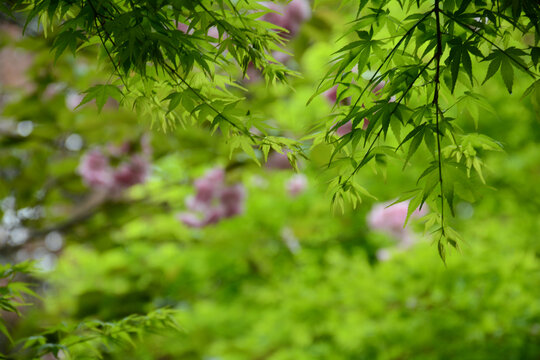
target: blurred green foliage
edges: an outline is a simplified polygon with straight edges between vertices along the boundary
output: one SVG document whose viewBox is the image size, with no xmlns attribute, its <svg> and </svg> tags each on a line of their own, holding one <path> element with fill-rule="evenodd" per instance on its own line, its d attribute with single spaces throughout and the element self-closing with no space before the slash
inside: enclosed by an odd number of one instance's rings
<svg viewBox="0 0 540 360">
<path fill-rule="evenodd" d="M 231 147 L 230 140 L 208 126 L 186 125 L 163 132 L 158 128 L 151 132 L 152 172 L 149 180 L 111 198 L 87 187 L 76 170 L 83 155 L 89 150 L 136 140 L 149 132 L 147 121 L 109 100 L 99 115 L 96 104 L 89 103 L 74 110 L 68 99 L 95 84 L 106 82 L 108 74 L 95 63 L 95 50 L 89 47 L 81 60 L 64 54 L 55 61 L 49 51 L 50 44 L 37 37 L 14 42 L 5 31 L 2 43 L 6 49 L 15 46 L 34 58 L 27 74 L 28 89 L 3 86 L 0 144 L 0 196 L 2 200 L 1 260 L 6 264 L 34 258 L 39 272 L 25 276 L 42 298 L 28 297 L 35 305 L 21 308 L 22 318 L 1 314 L 14 341 L 2 340 L 2 352 L 10 359 L 38 358 L 46 352 L 61 358 L 228 360 L 367 359 L 536 359 L 540 358 L 540 188 L 540 131 L 537 92 L 520 99 L 529 79 L 514 78 L 514 95 L 508 96 L 503 79 L 495 78 L 477 92 L 487 99 L 487 107 L 468 98 L 451 109 L 455 124 L 468 132 L 480 131 L 499 141 L 506 151 L 483 153 L 485 188 L 477 175 L 460 183 L 469 200 L 457 203 L 453 225 L 465 241 L 447 256 L 446 265 L 438 258 L 430 233 L 423 234 L 422 220 L 413 220 L 409 227 L 417 240 L 411 248 L 401 249 L 394 237 L 369 227 L 366 216 L 375 203 L 397 199 L 405 189 L 414 188 L 417 176 L 432 159 L 428 147 L 420 147 L 404 172 L 402 160 L 389 157 L 384 164 L 375 163 L 356 177 L 376 198 L 365 197 L 356 209 L 345 203 L 345 213 L 332 212 L 328 184 L 348 163 L 341 159 L 328 169 L 332 147 L 324 142 L 311 146 L 302 136 L 324 123 L 335 122 L 330 103 L 318 96 L 306 108 L 332 52 L 344 45 L 338 39 L 349 8 L 338 9 L 323 3 L 289 45 L 294 54 L 285 64 L 303 75 L 290 84 L 269 87 L 255 80 L 243 83 L 248 89 L 246 103 L 271 126 L 268 134 L 302 141 L 311 161 L 299 160 L 299 171 L 308 177 L 307 189 L 294 198 L 285 188 L 295 171 L 259 167 L 242 151 Z M 215 166 L 226 168 L 226 183 L 242 182 L 248 191 L 244 214 L 200 229 L 187 228 L 175 216 L 186 209 L 185 199 L 194 193 L 193 181 Z M 11 291 L 8 283 L 2 282 L 2 298 Z M 255 154 L 264 164 L 264 155 L 256 149 Z M 34 209 L 37 216 L 24 215 Z M 14 235 L 24 232 L 23 241 Z"/>
</svg>

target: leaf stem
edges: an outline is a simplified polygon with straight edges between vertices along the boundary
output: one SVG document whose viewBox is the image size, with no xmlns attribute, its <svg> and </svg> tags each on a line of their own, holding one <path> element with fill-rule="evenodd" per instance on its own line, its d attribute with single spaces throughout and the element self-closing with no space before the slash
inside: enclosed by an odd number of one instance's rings
<svg viewBox="0 0 540 360">
<path fill-rule="evenodd" d="M 442 40 L 440 18 L 439 0 L 435 0 L 435 4 L 434 8 L 436 24 L 437 47 L 434 56 L 436 63 L 436 67 L 434 79 L 435 85 L 433 104 L 435 106 L 436 132 L 438 159 L 438 171 L 440 187 L 441 207 L 441 234 L 445 236 L 444 223 L 444 200 L 442 168 L 441 145 L 441 137 L 439 119 L 440 112 L 439 101 L 440 79 L 440 59 L 442 55 Z"/>
<path fill-rule="evenodd" d="M 202 95 L 187 82 L 173 67 L 168 64 L 164 62 L 163 64 L 168 71 L 173 75 L 174 75 L 191 91 L 211 109 L 220 117 L 229 123 L 234 127 L 240 130 L 243 134 L 247 136 L 255 143 L 255 140 L 253 135 L 246 127 L 242 127 L 235 123 L 229 119 L 221 112 L 212 105 L 211 102 Z"/>
<path fill-rule="evenodd" d="M 367 85 L 364 88 L 355 102 L 352 106 L 349 112 L 346 117 L 347 119 L 351 115 L 353 111 L 357 106 L 366 90 L 371 86 L 375 78 L 386 63 L 392 57 L 395 52 L 400 46 L 405 39 L 410 36 L 410 35 L 417 27 L 420 24 L 429 16 L 432 14 L 433 10 L 431 10 L 423 15 L 424 16 L 417 21 L 401 38 L 388 54 L 369 80 Z M 336 124 L 335 128 L 337 128 L 339 124 Z"/>
<path fill-rule="evenodd" d="M 521 63 L 499 46 L 476 30 L 470 27 L 469 25 L 465 24 L 453 16 L 449 14 L 442 10 L 437 11 L 441 13 L 459 25 L 466 30 L 471 31 L 474 35 L 483 39 L 496 48 L 500 51 L 516 64 L 535 80 L 539 75 L 530 70 L 529 68 Z"/>
<path fill-rule="evenodd" d="M 416 76 L 411 82 L 408 87 L 401 96 L 395 104 L 393 109 L 388 116 L 391 117 L 395 112 L 401 103 L 404 98 L 412 88 L 415 83 L 421 75 L 429 66 L 433 61 L 436 57 L 432 57 L 428 63 L 422 68 Z M 351 178 L 351 177 L 355 175 L 358 170 L 362 167 L 363 163 L 368 156 L 373 147 L 375 143 L 382 133 L 384 126 L 380 129 L 371 143 L 366 153 L 360 162 L 355 168 L 349 177 L 345 181 L 343 184 L 347 183 Z"/>
<path fill-rule="evenodd" d="M 87 0 L 88 3 L 92 9 L 94 16 L 94 21 L 96 28 L 98 36 L 115 70 L 120 78 L 126 89 L 126 90 L 130 91 L 125 81 L 109 51 L 101 34 L 101 29 L 110 41 L 115 45 L 113 40 L 104 27 L 100 19 L 99 21 L 100 27 L 98 24 L 98 19 L 99 15 L 91 0 Z"/>
</svg>

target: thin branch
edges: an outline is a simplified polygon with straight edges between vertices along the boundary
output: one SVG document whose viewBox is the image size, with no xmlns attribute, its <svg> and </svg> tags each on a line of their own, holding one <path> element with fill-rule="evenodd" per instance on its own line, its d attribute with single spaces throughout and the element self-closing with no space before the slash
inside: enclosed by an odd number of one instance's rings
<svg viewBox="0 0 540 360">
<path fill-rule="evenodd" d="M 438 154 L 438 171 L 440 188 L 441 206 L 441 233 L 444 237 L 445 232 L 444 227 L 444 200 L 442 168 L 441 147 L 441 138 L 439 122 L 439 117 L 440 113 L 439 104 L 440 76 L 440 59 L 442 55 L 442 40 L 440 18 L 439 0 L 435 0 L 435 8 L 434 6 L 435 13 L 437 37 L 437 47 L 435 53 L 436 67 L 434 80 L 435 84 L 433 103 L 435 105 L 436 121 L 436 134 Z"/>
<path fill-rule="evenodd" d="M 217 109 L 203 96 L 186 81 L 178 72 L 178 71 L 164 61 L 163 60 L 163 65 L 165 69 L 169 71 L 169 74 L 173 79 L 177 78 L 205 104 L 211 109 L 220 117 L 229 123 L 234 127 L 240 130 L 243 134 L 247 136 L 255 143 L 255 140 L 253 136 L 246 127 L 242 128 L 240 126 L 229 119 L 221 112 Z M 207 9 L 200 3 L 204 10 L 208 12 L 217 22 L 219 22 L 208 9 Z M 129 0 L 130 4 L 133 9 L 136 7 L 132 0 Z"/>
<path fill-rule="evenodd" d="M 395 112 L 401 103 L 404 98 L 412 88 L 414 84 L 418 79 L 421 75 L 429 66 L 435 59 L 433 56 L 427 64 L 423 67 L 412 81 L 402 95 L 395 104 L 395 106 L 388 116 L 391 117 Z M 344 184 L 348 182 L 357 172 L 362 166 L 362 164 L 368 156 L 374 145 L 382 133 L 384 127 L 381 128 L 376 135 L 369 147 L 366 153 L 360 162 L 355 168 L 349 177 L 345 180 Z"/>
<path fill-rule="evenodd" d="M 386 63 L 392 57 L 395 52 L 400 46 L 405 39 L 415 30 L 417 26 L 423 22 L 428 16 L 430 16 L 433 11 L 434 10 L 430 10 L 409 29 L 401 38 L 398 42 L 392 49 L 385 58 L 381 64 L 374 73 L 360 94 L 358 98 L 352 106 L 346 117 L 347 119 L 351 115 L 353 111 L 357 106 L 366 90 L 371 86 L 375 78 L 379 72 Z M 339 122 L 336 126 L 336 128 L 339 127 Z"/>
<path fill-rule="evenodd" d="M 163 65 L 173 74 L 191 91 L 202 101 L 220 117 L 224 119 L 234 127 L 240 130 L 244 135 L 248 136 L 251 140 L 255 142 L 254 138 L 247 128 L 243 128 L 229 119 L 222 113 L 217 109 L 203 96 L 186 81 L 173 67 L 168 64 L 164 62 Z"/>
<path fill-rule="evenodd" d="M 116 72 L 120 78 L 126 89 L 129 90 L 129 89 L 112 56 L 108 49 L 102 36 L 100 30 L 102 30 L 110 41 L 115 45 L 113 40 L 104 27 L 100 19 L 99 21 L 100 27 L 98 24 L 98 19 L 99 15 L 91 0 L 87 0 L 88 3 L 92 9 L 94 16 L 94 21 L 96 28 L 98 36 Z"/>
<path fill-rule="evenodd" d="M 489 39 L 474 29 L 469 26 L 470 25 L 465 24 L 451 15 L 442 10 L 437 11 L 449 18 L 455 22 L 463 28 L 469 31 L 473 32 L 473 34 L 483 39 L 496 48 L 500 51 L 516 64 L 534 79 L 540 76 L 532 71 L 526 66 L 521 63 L 499 46 Z"/>
</svg>

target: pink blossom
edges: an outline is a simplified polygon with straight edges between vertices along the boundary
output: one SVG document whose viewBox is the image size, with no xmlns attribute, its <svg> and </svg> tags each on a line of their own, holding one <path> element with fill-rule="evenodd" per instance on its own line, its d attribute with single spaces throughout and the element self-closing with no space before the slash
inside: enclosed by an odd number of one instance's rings
<svg viewBox="0 0 540 360">
<path fill-rule="evenodd" d="M 379 230 L 390 234 L 400 240 L 401 245 L 408 246 L 412 244 L 412 236 L 407 228 L 404 227 L 407 215 L 409 203 L 410 202 L 406 201 L 389 206 L 390 202 L 375 204 L 367 217 L 368 225 L 374 230 Z M 418 218 L 424 216 L 427 212 L 425 206 L 422 210 L 417 209 L 411 214 L 411 218 Z"/>
<path fill-rule="evenodd" d="M 204 220 L 204 225 L 208 225 L 218 223 L 224 216 L 224 211 L 223 207 L 219 204 L 217 204 L 217 205 L 210 208 L 207 211 L 204 215 L 205 215 Z"/>
<path fill-rule="evenodd" d="M 261 80 L 261 72 L 256 68 L 252 62 L 249 62 L 246 71 L 245 76 L 243 80 L 249 83 Z M 285 64 L 291 57 L 290 55 L 284 52 L 280 51 L 272 51 L 272 55 L 275 61 L 271 61 L 271 63 L 278 63 Z"/>
<path fill-rule="evenodd" d="M 178 22 L 177 25 L 177 29 L 182 32 L 187 34 L 188 33 L 189 25 L 186 24 L 181 22 Z"/>
<path fill-rule="evenodd" d="M 368 128 L 370 122 L 369 121 L 367 118 L 364 118 L 364 123 L 363 121 L 362 129 L 365 130 Z"/>
<path fill-rule="evenodd" d="M 337 93 L 338 85 L 334 86 L 323 93 L 327 100 L 332 104 L 336 103 L 337 97 Z M 350 105 L 351 101 L 351 100 L 350 96 L 346 98 L 341 100 L 339 104 L 346 105 Z"/>
<path fill-rule="evenodd" d="M 353 130 L 352 126 L 352 121 L 348 121 L 348 122 L 341 126 L 336 130 L 336 134 L 341 137 L 349 133 Z M 362 129 L 362 130 L 366 130 L 367 129 L 369 124 L 369 120 L 366 118 L 365 117 L 363 122 Z"/>
<path fill-rule="evenodd" d="M 244 210 L 244 205 L 246 194 L 245 189 L 242 184 L 235 184 L 230 186 L 226 186 L 225 181 L 225 173 L 223 169 L 219 168 L 215 168 L 206 173 L 204 176 L 194 181 L 194 186 L 196 190 L 195 196 L 186 197 L 186 206 L 189 211 L 178 214 L 178 219 L 183 222 L 186 226 L 193 227 L 203 227 L 208 225 L 217 223 L 224 218 L 240 215 Z"/>
<path fill-rule="evenodd" d="M 184 23 L 178 22 L 177 25 L 177 29 L 182 32 L 186 34 L 190 34 L 190 35 L 194 33 L 194 28 L 190 29 L 188 25 Z M 219 31 L 217 27 L 213 26 L 207 29 L 207 36 L 208 36 L 215 39 L 219 39 Z M 225 32 L 223 35 L 223 39 L 227 38 L 227 34 Z M 214 46 L 216 46 L 219 44 L 215 43 L 210 43 Z"/>
<path fill-rule="evenodd" d="M 95 149 L 84 155 L 79 166 L 78 171 L 86 184 L 92 187 L 109 187 L 113 184 L 112 170 L 109 163 L 109 159 L 99 150 Z"/>
<path fill-rule="evenodd" d="M 308 0 L 293 0 L 289 2 L 286 9 L 289 19 L 294 20 L 298 22 L 302 22 L 308 20 L 311 16 L 311 8 Z"/>
<path fill-rule="evenodd" d="M 341 126 L 336 130 L 336 134 L 341 137 L 351 132 L 352 130 L 352 121 L 348 121 L 348 122 Z"/>
<path fill-rule="evenodd" d="M 220 195 L 220 199 L 224 209 L 224 217 L 231 217 L 243 213 L 243 208 L 245 196 L 246 196 L 244 187 L 240 184 L 236 184 L 229 187 L 223 189 Z"/>
<path fill-rule="evenodd" d="M 142 140 L 141 148 L 136 150 L 134 142 L 125 142 L 120 146 L 107 145 L 107 154 L 99 149 L 93 150 L 83 156 L 78 171 L 87 185 L 94 188 L 106 188 L 111 196 L 134 185 L 144 183 L 149 176 L 151 167 L 147 153 L 149 151 L 149 144 L 144 144 L 144 136 Z M 111 159 L 113 163 L 120 163 L 115 167 L 111 166 Z"/>
<path fill-rule="evenodd" d="M 381 81 L 371 90 L 373 94 L 378 95 L 379 95 L 380 91 L 384 88 L 385 84 L 385 81 Z"/>
<path fill-rule="evenodd" d="M 336 85 L 327 90 L 323 93 L 327 100 L 332 104 L 333 104 L 336 102 L 337 98 L 337 91 L 338 85 Z"/>
<path fill-rule="evenodd" d="M 82 102 L 83 98 L 83 96 L 75 92 L 71 91 L 69 91 L 66 96 L 65 99 L 65 103 L 67 108 L 71 110 L 73 110 Z"/>
<path fill-rule="evenodd" d="M 272 2 L 262 2 L 261 4 L 273 11 L 268 13 L 267 13 L 262 16 L 262 20 L 269 22 L 280 27 L 285 28 L 287 19 L 285 14 L 285 10 L 283 6 L 279 4 Z"/>
<path fill-rule="evenodd" d="M 262 16 L 262 19 L 275 25 L 284 28 L 288 30 L 288 34 L 281 33 L 282 36 L 287 37 L 291 37 L 297 34 L 303 22 L 310 18 L 311 14 L 311 10 L 309 2 L 306 0 L 292 0 L 290 3 L 284 6 L 271 2 L 263 2 L 262 4 L 268 8 L 275 11 L 266 14 Z"/>
<path fill-rule="evenodd" d="M 195 228 L 203 227 L 205 225 L 203 219 L 202 219 L 194 213 L 190 212 L 184 212 L 177 215 L 178 220 L 179 220 L 187 226 Z"/>
<path fill-rule="evenodd" d="M 131 142 L 127 141 L 126 141 L 121 144 L 122 145 L 116 146 L 118 145 L 108 144 L 107 146 L 107 150 L 110 155 L 117 158 L 128 155 L 131 151 L 132 146 Z"/>
<path fill-rule="evenodd" d="M 288 54 L 280 51 L 274 51 L 273 50 L 272 55 L 276 61 L 277 61 L 280 63 L 285 63 L 292 57 Z"/>
<path fill-rule="evenodd" d="M 311 14 L 311 9 L 308 0 L 293 0 L 286 6 L 285 10 L 286 22 L 284 27 L 289 31 L 289 36 L 293 36 L 297 34 L 299 30 L 302 23 L 306 20 L 310 18 Z"/>
<path fill-rule="evenodd" d="M 290 178 L 287 182 L 286 184 L 286 188 L 288 193 L 290 197 L 295 197 L 302 193 L 306 190 L 308 183 L 307 177 L 303 174 L 296 174 Z"/>
<path fill-rule="evenodd" d="M 292 169 L 292 167 L 286 154 L 286 153 L 273 152 L 269 154 L 268 159 L 265 165 L 266 168 L 271 169 L 278 169 L 283 170 Z"/>
<path fill-rule="evenodd" d="M 213 26 L 208 29 L 207 34 L 210 37 L 217 39 L 219 39 L 219 31 L 217 27 L 215 26 Z M 226 38 L 226 36 L 228 35 L 224 34 L 224 38 Z"/>
<path fill-rule="evenodd" d="M 150 172 L 150 165 L 148 161 L 143 157 L 139 155 L 134 155 L 126 162 L 121 164 L 114 172 L 114 178 L 115 186 L 121 188 L 127 188 L 137 184 L 144 183 L 146 180 Z"/>
</svg>

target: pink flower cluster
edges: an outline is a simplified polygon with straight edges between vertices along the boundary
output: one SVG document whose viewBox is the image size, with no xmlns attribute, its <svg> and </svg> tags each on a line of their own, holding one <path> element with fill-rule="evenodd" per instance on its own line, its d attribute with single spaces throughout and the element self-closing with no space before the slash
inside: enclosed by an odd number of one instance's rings
<svg viewBox="0 0 540 360">
<path fill-rule="evenodd" d="M 149 146 L 143 144 L 143 152 L 135 152 L 132 143 L 128 142 L 119 147 L 109 146 L 107 153 L 100 149 L 95 149 L 91 150 L 82 157 L 78 170 L 84 181 L 89 187 L 97 189 L 104 189 L 113 192 L 118 192 L 126 189 L 134 185 L 144 183 L 147 179 L 150 173 L 151 166 L 149 160 Z"/>
<path fill-rule="evenodd" d="M 391 202 L 375 204 L 367 217 L 368 224 L 371 229 L 386 232 L 399 240 L 399 246 L 403 248 L 409 247 L 414 241 L 413 235 L 408 227 L 404 227 L 408 210 L 409 202 L 405 201 L 389 206 Z M 412 213 L 410 219 L 423 217 L 427 212 L 425 205 L 421 210 L 417 209 Z"/>
<path fill-rule="evenodd" d="M 324 92 L 324 95 L 327 100 L 332 104 L 336 103 L 337 97 L 337 93 L 338 85 L 335 85 L 329 89 Z M 350 105 L 351 99 L 350 101 L 350 97 L 347 98 L 340 101 L 341 104 L 346 105 Z"/>
<path fill-rule="evenodd" d="M 196 191 L 196 195 L 186 198 L 186 205 L 189 211 L 178 214 L 178 219 L 183 222 L 186 226 L 198 228 L 217 223 L 223 219 L 233 217 L 244 213 L 244 204 L 246 196 L 246 192 L 244 186 L 240 183 L 229 186 L 225 185 L 225 171 L 220 168 L 215 168 L 206 173 L 202 178 L 195 180 L 194 184 Z"/>
<path fill-rule="evenodd" d="M 269 169 L 280 170 L 285 170 L 292 169 L 292 167 L 287 156 L 286 151 L 285 153 L 281 153 L 274 151 L 269 154 L 266 164 L 265 162 L 265 167 Z"/>
<path fill-rule="evenodd" d="M 286 29 L 289 33 L 279 33 L 283 36 L 289 38 L 297 34 L 303 22 L 307 20 L 311 17 L 311 8 L 308 0 L 292 0 L 286 6 L 271 2 L 263 2 L 262 5 L 276 12 L 268 13 L 262 16 L 262 20 L 266 21 L 278 26 Z"/>
</svg>

